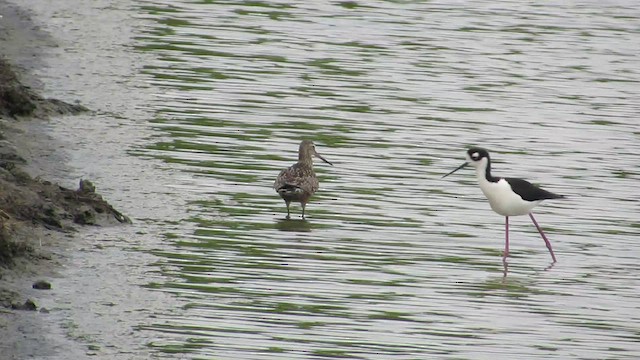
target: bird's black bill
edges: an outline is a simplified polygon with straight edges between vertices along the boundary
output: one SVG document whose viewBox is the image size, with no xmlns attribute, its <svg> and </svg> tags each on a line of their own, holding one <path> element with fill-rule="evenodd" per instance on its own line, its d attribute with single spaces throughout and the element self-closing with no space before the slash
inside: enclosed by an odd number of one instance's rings
<svg viewBox="0 0 640 360">
<path fill-rule="evenodd" d="M 316 156 L 326 163 L 327 163 L 332 166 L 333 166 L 333 164 L 321 156 L 320 154 L 316 153 L 315 154 Z"/>
<path fill-rule="evenodd" d="M 449 173 L 443 176 L 442 178 L 446 177 L 463 168 L 468 165 L 468 162 L 466 162 L 464 163 Z"/>
</svg>

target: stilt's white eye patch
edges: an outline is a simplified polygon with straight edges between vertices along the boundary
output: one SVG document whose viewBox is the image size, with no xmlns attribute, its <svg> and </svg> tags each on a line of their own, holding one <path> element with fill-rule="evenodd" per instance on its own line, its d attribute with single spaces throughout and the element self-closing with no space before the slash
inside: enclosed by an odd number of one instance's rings
<svg viewBox="0 0 640 360">
<path fill-rule="evenodd" d="M 474 160 L 478 160 L 480 156 L 481 155 L 477 152 L 475 152 L 471 154 L 471 158 Z"/>
</svg>

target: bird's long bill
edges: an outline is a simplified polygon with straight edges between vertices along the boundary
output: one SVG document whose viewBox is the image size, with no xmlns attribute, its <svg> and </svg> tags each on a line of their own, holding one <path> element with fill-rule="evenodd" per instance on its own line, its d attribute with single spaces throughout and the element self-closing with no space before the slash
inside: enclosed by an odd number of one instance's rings
<svg viewBox="0 0 640 360">
<path fill-rule="evenodd" d="M 326 163 L 327 163 L 332 166 L 334 165 L 319 154 L 320 153 L 315 152 L 315 156 L 316 156 Z"/>
<path fill-rule="evenodd" d="M 468 162 L 466 162 L 464 163 L 449 173 L 443 176 L 442 178 L 446 177 L 463 168 L 468 165 Z"/>
</svg>

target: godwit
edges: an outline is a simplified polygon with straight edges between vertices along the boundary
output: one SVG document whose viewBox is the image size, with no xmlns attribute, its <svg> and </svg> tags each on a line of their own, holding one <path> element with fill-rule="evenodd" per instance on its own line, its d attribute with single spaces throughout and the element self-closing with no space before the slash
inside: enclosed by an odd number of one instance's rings
<svg viewBox="0 0 640 360">
<path fill-rule="evenodd" d="M 316 175 L 313 169 L 313 155 L 319 158 L 323 161 L 333 166 L 333 164 L 318 154 L 312 141 L 308 140 L 303 140 L 299 147 L 298 162 L 280 172 L 274 184 L 274 188 L 286 203 L 287 209 L 287 219 L 290 219 L 290 204 L 292 201 L 299 202 L 302 207 L 302 218 L 305 219 L 305 208 L 309 198 L 319 189 L 319 183 Z"/>
</svg>

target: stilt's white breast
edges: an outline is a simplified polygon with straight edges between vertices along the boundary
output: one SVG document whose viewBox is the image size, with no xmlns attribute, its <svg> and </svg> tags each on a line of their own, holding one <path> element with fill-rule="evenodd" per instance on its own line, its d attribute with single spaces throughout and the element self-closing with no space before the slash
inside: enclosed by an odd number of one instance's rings
<svg viewBox="0 0 640 360">
<path fill-rule="evenodd" d="M 486 179 L 483 173 L 478 173 L 478 178 L 482 192 L 483 192 L 489 201 L 492 210 L 501 215 L 506 216 L 527 215 L 536 206 L 542 201 L 524 201 L 519 195 L 512 191 L 511 187 L 507 181 L 501 178 L 498 182 L 491 182 Z"/>
</svg>

